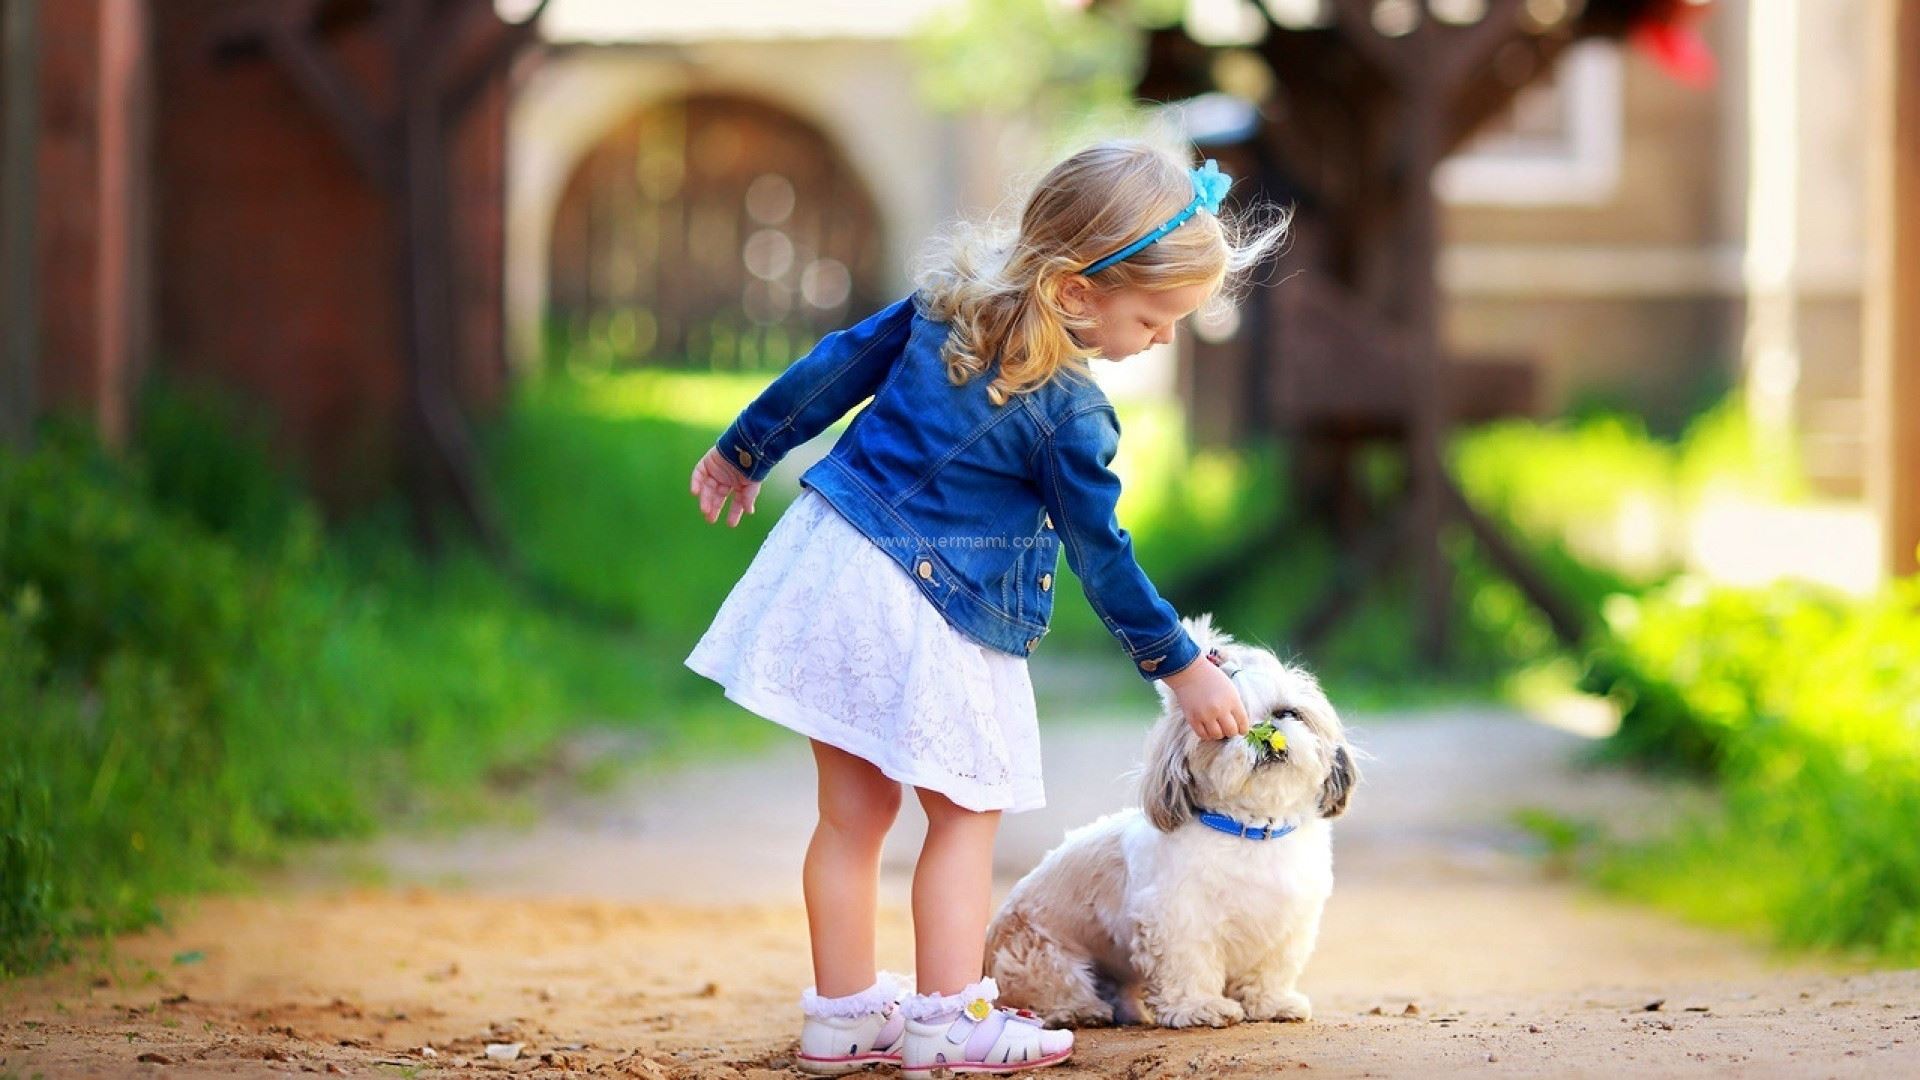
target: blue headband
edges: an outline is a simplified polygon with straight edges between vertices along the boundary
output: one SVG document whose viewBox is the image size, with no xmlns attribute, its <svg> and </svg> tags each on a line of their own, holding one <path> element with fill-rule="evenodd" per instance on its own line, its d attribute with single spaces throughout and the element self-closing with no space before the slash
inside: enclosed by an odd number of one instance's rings
<svg viewBox="0 0 1920 1080">
<path fill-rule="evenodd" d="M 1187 220 L 1202 207 L 1216 214 L 1232 182 L 1231 176 L 1220 172 L 1215 160 L 1208 158 L 1201 168 L 1188 170 L 1196 194 L 1186 207 L 1162 225 L 1141 238 L 1087 266 L 1080 273 L 1090 275 L 1127 258 L 1155 242 Z"/>
</svg>

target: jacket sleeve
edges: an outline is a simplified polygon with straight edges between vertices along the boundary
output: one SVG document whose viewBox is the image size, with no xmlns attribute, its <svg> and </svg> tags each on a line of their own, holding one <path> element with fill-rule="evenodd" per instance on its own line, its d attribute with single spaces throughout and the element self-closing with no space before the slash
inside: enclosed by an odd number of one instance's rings
<svg viewBox="0 0 1920 1080">
<path fill-rule="evenodd" d="M 754 481 L 761 481 L 789 451 L 817 435 L 875 392 L 908 341 L 914 310 L 912 294 L 886 306 L 854 326 L 828 333 L 808 354 L 791 364 L 739 414 L 714 443 L 724 457 Z"/>
<path fill-rule="evenodd" d="M 1136 673 L 1151 682 L 1184 669 L 1200 656 L 1200 649 L 1181 624 L 1176 609 L 1161 597 L 1136 561 L 1130 535 L 1117 521 L 1116 510 L 1122 483 L 1109 466 L 1118 448 L 1120 431 L 1116 413 L 1105 403 L 1072 414 L 1043 439 L 1039 479 L 1043 500 L 1060 534 L 1068 563 L 1080 580 L 1092 607 L 1135 664 Z"/>
</svg>

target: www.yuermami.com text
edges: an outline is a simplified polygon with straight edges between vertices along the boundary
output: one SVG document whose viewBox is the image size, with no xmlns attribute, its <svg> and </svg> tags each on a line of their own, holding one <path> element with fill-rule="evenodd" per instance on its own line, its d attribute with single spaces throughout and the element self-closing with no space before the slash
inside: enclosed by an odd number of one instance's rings
<svg viewBox="0 0 1920 1080">
<path fill-rule="evenodd" d="M 990 548 L 1037 547 L 1042 539 L 1034 536 L 964 535 L 945 535 L 923 538 L 895 537 L 873 537 L 873 542 L 882 547 L 897 547 L 918 548 L 922 547 L 983 549 Z"/>
</svg>

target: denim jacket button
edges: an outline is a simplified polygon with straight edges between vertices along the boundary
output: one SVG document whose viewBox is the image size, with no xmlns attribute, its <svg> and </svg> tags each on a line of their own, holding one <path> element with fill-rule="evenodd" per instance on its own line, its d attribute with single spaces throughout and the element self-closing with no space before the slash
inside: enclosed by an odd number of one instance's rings
<svg viewBox="0 0 1920 1080">
<path fill-rule="evenodd" d="M 740 465 L 744 468 L 751 468 L 753 460 L 752 455 L 744 449 L 737 452 L 737 459 Z"/>
<path fill-rule="evenodd" d="M 1032 651 L 1036 647 L 1039 640 L 1040 640 L 1037 636 L 1029 639 L 1026 646 L 1029 651 Z"/>
<path fill-rule="evenodd" d="M 933 576 L 933 569 L 929 560 L 921 559 L 917 566 L 917 574 L 924 580 L 932 581 Z"/>
<path fill-rule="evenodd" d="M 1150 672 L 1156 670 L 1161 660 L 1165 658 L 1163 654 L 1163 656 L 1140 661 L 1139 666 L 1144 670 Z"/>
<path fill-rule="evenodd" d="M 1049 529 L 1053 529 L 1054 525 L 1049 514 L 1043 514 L 1043 519 L 1045 527 Z"/>
<path fill-rule="evenodd" d="M 1052 575 L 1049 573 L 1043 573 L 1039 580 L 1039 586 L 1042 591 L 1049 591 L 1052 583 Z"/>
</svg>

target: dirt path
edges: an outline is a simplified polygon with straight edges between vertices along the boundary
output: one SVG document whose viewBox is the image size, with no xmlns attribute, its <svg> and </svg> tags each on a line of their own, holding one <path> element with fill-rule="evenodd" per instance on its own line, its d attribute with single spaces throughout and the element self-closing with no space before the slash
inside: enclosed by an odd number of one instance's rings
<svg viewBox="0 0 1920 1080">
<path fill-rule="evenodd" d="M 415 839 L 317 857 L 301 876 L 258 897 L 208 900 L 182 912 L 173 929 L 125 940 L 116 976 L 83 966 L 0 990 L 0 1076 L 281 1075 L 292 1072 L 438 1076 L 485 1070 L 630 1077 L 785 1077 L 808 960 L 798 886 L 798 863 L 812 819 L 809 764 L 799 745 L 767 757 L 646 780 L 602 799 L 567 799 L 531 831 L 481 830 L 449 840 Z M 1547 873 L 1509 818 L 1514 807 L 1537 806 L 1631 823 L 1659 814 L 1669 798 L 1611 776 L 1581 775 L 1567 764 L 1580 739 L 1508 714 L 1429 714 L 1355 726 L 1374 758 L 1336 841 L 1338 881 L 1319 949 L 1304 981 L 1319 1018 L 1306 1025 L 1248 1025 L 1222 1032 L 1090 1031 L 1074 1062 L 1043 1075 L 1116 1077 L 1417 1076 L 1920 1076 L 1920 972 L 1864 974 L 1808 963 L 1780 965 L 1746 944 L 1602 901 Z M 1135 727 L 1061 722 L 1047 732 L 1048 809 L 1006 819 L 999 857 L 1005 888 L 1070 826 L 1125 799 Z M 888 967 L 909 967 L 906 881 L 921 822 L 911 810 L 888 848 L 880 950 Z M 390 884 L 375 889 L 328 884 L 371 859 L 388 868 Z M 485 1042 L 522 1042 L 522 1058 L 510 1064 L 484 1058 Z"/>
</svg>

